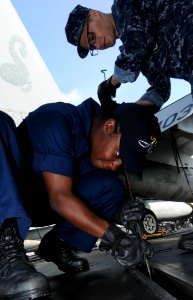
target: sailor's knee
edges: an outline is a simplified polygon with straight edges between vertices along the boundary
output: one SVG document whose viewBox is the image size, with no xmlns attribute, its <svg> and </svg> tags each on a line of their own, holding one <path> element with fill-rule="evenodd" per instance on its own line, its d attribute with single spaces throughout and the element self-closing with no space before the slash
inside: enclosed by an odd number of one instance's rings
<svg viewBox="0 0 193 300">
<path fill-rule="evenodd" d="M 123 194 L 123 186 L 120 180 L 117 175 L 113 174 L 110 175 L 112 176 L 104 176 L 104 178 L 102 180 L 103 187 L 107 189 L 108 193 L 109 193 L 113 196 L 115 197 L 119 196 Z"/>
<path fill-rule="evenodd" d="M 80 191 L 87 194 L 87 196 L 92 197 L 102 197 L 108 194 L 108 199 L 113 198 L 121 198 L 123 194 L 123 186 L 120 180 L 117 175 L 112 172 L 108 172 L 101 170 L 95 170 L 97 171 L 91 172 L 81 178 L 80 189 Z"/>
<path fill-rule="evenodd" d="M 0 131 L 2 132 L 7 130 L 8 129 L 15 130 L 16 125 L 15 124 L 14 120 L 6 113 L 2 111 L 0 111 Z"/>
</svg>

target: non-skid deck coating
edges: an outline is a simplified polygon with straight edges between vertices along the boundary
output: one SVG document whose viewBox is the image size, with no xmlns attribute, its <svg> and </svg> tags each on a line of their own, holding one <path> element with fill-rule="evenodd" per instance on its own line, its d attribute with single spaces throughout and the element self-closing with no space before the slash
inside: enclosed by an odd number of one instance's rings
<svg viewBox="0 0 193 300">
<path fill-rule="evenodd" d="M 111 255 L 103 254 L 97 250 L 96 250 L 87 256 L 90 263 L 90 270 L 88 271 L 73 275 L 66 274 L 59 271 L 55 265 L 51 263 L 47 263 L 43 261 L 36 263 L 36 268 L 41 272 L 45 274 L 49 279 L 53 293 L 53 299 L 56 300 L 126 300 L 134 300 L 138 299 L 143 300 L 157 300 L 155 299 L 165 300 L 176 299 L 138 270 L 132 271 L 125 271 L 122 266 L 117 263 Z"/>
<path fill-rule="evenodd" d="M 188 300 L 193 299 L 193 253 L 181 250 L 176 247 L 181 234 L 189 231 L 182 231 L 163 238 L 159 238 L 148 240 L 154 246 L 154 256 L 149 262 L 152 273 L 152 280 L 147 276 L 146 267 L 133 271 L 125 271 L 123 267 L 116 262 L 113 257 L 108 254 L 101 252 L 96 249 L 89 254 L 79 254 L 82 256 L 86 256 L 90 264 L 90 270 L 88 271 L 72 275 L 61 272 L 53 263 L 49 263 L 42 260 L 34 260 L 35 267 L 41 272 L 45 274 L 49 279 L 53 294 L 53 300 L 142 300 L 157 300 L 155 299 L 166 300 L 174 299 L 181 300 Z"/>
<path fill-rule="evenodd" d="M 171 235 L 163 239 L 158 239 L 150 240 L 154 248 L 154 256 L 150 261 L 150 265 L 156 277 L 159 277 L 159 279 L 164 280 L 164 286 L 167 281 L 167 289 L 173 294 L 180 300 L 185 300 L 193 299 L 193 252 L 178 249 L 177 245 L 182 233 L 186 233 L 191 231 L 190 230 Z"/>
</svg>

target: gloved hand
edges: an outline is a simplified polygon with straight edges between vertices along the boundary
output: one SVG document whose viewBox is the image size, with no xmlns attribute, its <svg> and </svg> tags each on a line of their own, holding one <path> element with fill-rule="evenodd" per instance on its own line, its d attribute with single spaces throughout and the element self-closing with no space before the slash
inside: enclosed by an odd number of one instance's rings
<svg viewBox="0 0 193 300">
<path fill-rule="evenodd" d="M 126 199 L 125 199 L 123 203 L 116 213 L 115 218 L 115 219 L 118 224 L 122 224 L 126 229 L 135 230 L 140 235 L 141 235 L 142 229 L 142 222 L 144 218 L 145 214 L 145 206 L 143 202 L 139 198 L 138 201 L 134 201 Z"/>
<path fill-rule="evenodd" d="M 103 236 L 99 245 L 99 250 L 102 251 L 107 251 L 111 250 L 113 256 L 115 250 L 118 246 L 119 245 L 121 240 L 126 237 L 126 233 L 121 230 L 118 226 L 113 223 L 108 227 L 108 228 Z"/>
<path fill-rule="evenodd" d="M 114 224 L 111 224 L 106 231 L 101 240 L 101 242 L 99 246 L 99 250 L 102 251 L 110 251 L 111 249 L 111 253 L 119 263 L 123 265 L 126 269 L 130 269 L 135 268 L 138 264 L 143 262 L 145 256 L 149 257 L 149 258 L 153 256 L 153 250 L 150 244 L 147 242 L 135 236 L 131 235 L 126 235 L 126 233 L 122 231 L 119 227 Z"/>
<path fill-rule="evenodd" d="M 121 84 L 120 83 L 116 85 L 112 85 L 111 81 L 112 75 L 110 78 L 102 82 L 98 87 L 98 97 L 102 106 L 105 104 L 104 102 L 112 101 L 112 97 L 115 97 L 116 95 L 116 89 L 120 87 Z"/>
<path fill-rule="evenodd" d="M 122 265 L 123 265 L 125 269 L 132 269 L 136 267 L 140 264 L 144 262 L 146 257 L 150 259 L 153 255 L 153 249 L 150 243 L 137 237 L 132 235 L 129 235 L 121 241 L 118 247 L 115 251 L 115 259 Z"/>
</svg>

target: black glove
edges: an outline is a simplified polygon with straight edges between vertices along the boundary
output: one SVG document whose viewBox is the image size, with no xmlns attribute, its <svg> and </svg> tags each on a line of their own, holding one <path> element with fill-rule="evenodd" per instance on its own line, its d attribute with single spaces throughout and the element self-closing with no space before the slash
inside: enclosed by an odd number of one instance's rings
<svg viewBox="0 0 193 300">
<path fill-rule="evenodd" d="M 153 255 L 153 250 L 150 244 L 147 242 L 135 236 L 131 235 L 126 235 L 126 233 L 122 231 L 119 227 L 114 224 L 111 224 L 106 231 L 101 240 L 101 242 L 99 246 L 99 250 L 102 251 L 110 251 L 111 249 L 111 253 L 119 263 L 123 265 L 126 269 L 130 269 L 134 268 L 140 263 L 142 263 L 145 257 L 152 257 Z"/>
<path fill-rule="evenodd" d="M 112 100 L 113 99 L 111 98 L 116 96 L 116 89 L 120 87 L 121 84 L 120 83 L 116 85 L 112 85 L 111 81 L 112 75 L 110 78 L 102 82 L 98 87 L 98 97 L 102 106 L 106 103 L 103 102 L 107 102 Z"/>
<path fill-rule="evenodd" d="M 108 228 L 103 236 L 99 245 L 99 250 L 102 251 L 107 251 L 111 250 L 113 256 L 115 250 L 118 246 L 119 245 L 121 240 L 126 237 L 126 233 L 124 232 L 117 226 L 113 223 L 108 227 Z"/>
<path fill-rule="evenodd" d="M 121 241 L 119 245 L 115 251 L 115 259 L 122 265 L 123 265 L 125 269 L 132 269 L 136 267 L 144 262 L 146 257 L 150 259 L 153 255 L 153 250 L 152 246 L 148 242 L 137 237 L 132 235 L 129 235 Z"/>
<path fill-rule="evenodd" d="M 142 222 L 144 218 L 145 214 L 145 206 L 142 200 L 138 198 L 138 200 L 134 201 L 129 199 L 125 199 L 123 203 L 118 210 L 115 215 L 115 221 L 119 224 L 121 224 L 127 229 L 133 230 L 140 235 L 141 235 L 142 231 Z"/>
</svg>

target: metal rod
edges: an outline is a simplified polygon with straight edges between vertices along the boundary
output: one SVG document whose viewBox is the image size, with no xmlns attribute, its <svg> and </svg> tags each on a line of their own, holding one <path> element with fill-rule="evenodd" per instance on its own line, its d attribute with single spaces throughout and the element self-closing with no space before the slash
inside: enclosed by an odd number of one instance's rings
<svg viewBox="0 0 193 300">
<path fill-rule="evenodd" d="M 104 69 L 100 71 L 102 72 L 104 76 L 104 80 L 106 80 L 106 76 L 105 72 L 108 70 Z"/>
</svg>

